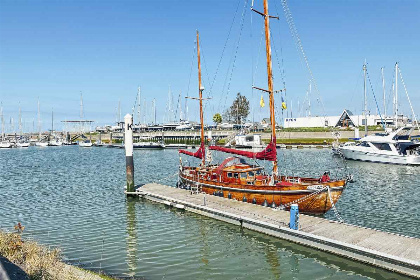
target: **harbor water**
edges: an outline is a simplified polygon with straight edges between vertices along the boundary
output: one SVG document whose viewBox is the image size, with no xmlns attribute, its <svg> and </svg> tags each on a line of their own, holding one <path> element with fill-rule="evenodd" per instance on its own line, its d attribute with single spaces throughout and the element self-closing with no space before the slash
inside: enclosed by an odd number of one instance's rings
<svg viewBox="0 0 420 280">
<path fill-rule="evenodd" d="M 402 279 L 402 276 L 298 245 L 184 211 L 171 209 L 159 204 L 135 198 L 128 200 L 122 192 L 125 181 L 125 161 L 124 150 L 101 147 L 84 148 L 71 146 L 57 147 L 0 150 L 0 229 L 11 232 L 15 223 L 20 222 L 25 226 L 24 236 L 35 240 L 52 248 L 59 247 L 66 262 L 89 269 L 124 278 L 145 279 L 353 279 Z M 417 193 L 420 182 L 420 168 L 356 162 L 347 162 L 347 170 L 354 175 L 355 182 L 348 185 L 337 205 L 339 215 L 347 223 L 420 238 L 420 198 Z M 296 150 L 279 150 L 280 172 L 299 176 L 320 176 L 325 170 L 331 170 L 331 177 L 344 175 L 347 171 L 341 159 L 333 156 L 328 149 L 300 149 Z M 175 186 L 179 160 L 177 150 L 135 150 L 134 155 L 136 184 L 154 182 Z M 336 214 L 331 210 L 324 218 L 336 220 Z M 213 154 L 214 160 L 221 160 L 220 155 Z M 258 164 L 271 166 L 267 161 Z"/>
</svg>

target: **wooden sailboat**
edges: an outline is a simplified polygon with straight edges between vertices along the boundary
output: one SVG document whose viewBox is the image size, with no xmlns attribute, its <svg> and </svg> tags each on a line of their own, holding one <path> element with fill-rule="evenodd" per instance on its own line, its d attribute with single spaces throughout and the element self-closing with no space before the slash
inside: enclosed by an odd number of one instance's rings
<svg viewBox="0 0 420 280">
<path fill-rule="evenodd" d="M 236 157 L 228 157 L 219 165 L 205 164 L 205 145 L 203 121 L 202 94 L 203 88 L 201 82 L 200 53 L 199 37 L 197 32 L 198 75 L 199 87 L 199 99 L 201 130 L 201 146 L 195 153 L 183 150 L 178 152 L 201 159 L 201 164 L 197 166 L 185 166 L 180 162 L 178 186 L 228 198 L 255 204 L 289 209 L 292 204 L 298 204 L 301 213 L 322 214 L 328 211 L 339 199 L 346 185 L 346 179 L 330 180 L 328 173 L 320 178 L 307 178 L 292 176 L 278 175 L 274 105 L 270 36 L 268 8 L 267 0 L 264 0 L 264 13 L 258 12 L 265 18 L 265 32 L 268 84 L 268 88 L 269 100 L 271 127 L 271 141 L 263 151 L 257 153 L 216 146 L 209 146 L 210 150 L 220 151 L 254 159 L 273 161 L 273 166 L 271 174 L 266 174 L 261 166 L 249 164 L 242 158 Z"/>
</svg>

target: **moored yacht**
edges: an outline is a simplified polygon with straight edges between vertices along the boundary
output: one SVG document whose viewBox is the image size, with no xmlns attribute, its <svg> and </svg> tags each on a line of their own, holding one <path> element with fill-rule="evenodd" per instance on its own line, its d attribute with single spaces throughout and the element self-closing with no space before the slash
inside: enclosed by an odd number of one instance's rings
<svg viewBox="0 0 420 280">
<path fill-rule="evenodd" d="M 133 148 L 136 149 L 164 149 L 165 147 L 166 146 L 162 143 L 158 142 L 136 142 L 138 143 L 133 143 Z"/>
<path fill-rule="evenodd" d="M 346 159 L 373 162 L 407 165 L 420 165 L 420 142 L 415 142 L 410 139 L 410 135 L 415 128 L 411 126 L 407 125 L 394 131 L 382 134 L 369 135 L 360 139 L 356 142 L 348 142 L 338 149 Z"/>
<path fill-rule="evenodd" d="M 11 143 L 7 141 L 4 141 L 0 142 L 0 148 L 11 148 L 13 147 L 12 143 Z"/>
<path fill-rule="evenodd" d="M 89 140 L 84 140 L 86 141 L 79 141 L 78 145 L 81 147 L 92 147 L 93 143 Z"/>
</svg>

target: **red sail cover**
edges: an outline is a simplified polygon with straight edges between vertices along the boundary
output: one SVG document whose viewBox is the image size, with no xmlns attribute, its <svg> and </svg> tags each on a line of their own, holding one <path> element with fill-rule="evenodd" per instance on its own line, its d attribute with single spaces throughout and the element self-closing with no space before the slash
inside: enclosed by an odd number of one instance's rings
<svg viewBox="0 0 420 280">
<path fill-rule="evenodd" d="M 202 142 L 200 147 L 195 153 L 184 150 L 179 150 L 179 153 L 182 153 L 191 156 L 201 159 L 203 159 L 205 155 L 205 151 L 204 142 L 203 144 Z"/>
<path fill-rule="evenodd" d="M 275 161 L 277 158 L 275 139 L 273 139 L 267 146 L 263 151 L 259 152 L 256 153 L 247 151 L 239 150 L 228 148 L 217 146 L 210 146 L 209 149 L 211 150 L 215 150 L 233 154 L 244 156 L 250 158 L 264 160 Z"/>
</svg>

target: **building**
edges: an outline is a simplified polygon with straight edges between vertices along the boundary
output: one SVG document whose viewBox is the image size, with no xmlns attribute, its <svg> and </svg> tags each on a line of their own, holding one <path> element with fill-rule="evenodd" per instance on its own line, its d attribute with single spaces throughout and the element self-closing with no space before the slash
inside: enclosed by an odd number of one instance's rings
<svg viewBox="0 0 420 280">
<path fill-rule="evenodd" d="M 320 116 L 310 117 L 286 118 L 284 120 L 284 128 L 291 128 L 314 127 L 357 127 L 365 125 L 365 115 L 355 115 L 349 110 L 344 109 L 343 113 L 338 116 L 334 116 L 318 117 Z M 382 125 L 382 122 L 384 122 L 388 125 L 395 125 L 395 118 L 392 116 L 382 117 L 378 115 L 370 115 L 370 113 L 367 117 L 367 125 L 369 126 Z M 408 118 L 402 115 L 398 115 L 398 124 L 405 123 L 409 122 Z"/>
</svg>

